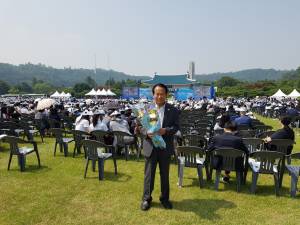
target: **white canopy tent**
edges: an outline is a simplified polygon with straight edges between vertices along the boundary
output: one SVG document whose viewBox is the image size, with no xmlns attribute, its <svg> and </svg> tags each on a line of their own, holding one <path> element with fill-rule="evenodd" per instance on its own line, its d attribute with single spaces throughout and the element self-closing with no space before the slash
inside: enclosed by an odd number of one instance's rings
<svg viewBox="0 0 300 225">
<path fill-rule="evenodd" d="M 66 93 L 64 91 L 60 93 L 60 97 L 63 98 L 67 97 L 66 96 Z"/>
<path fill-rule="evenodd" d="M 300 93 L 295 89 L 288 95 L 288 97 L 295 98 L 300 97 Z"/>
<path fill-rule="evenodd" d="M 49 97 L 54 98 L 67 98 L 71 97 L 71 94 L 69 93 L 65 93 L 64 91 L 61 93 L 60 93 L 57 91 Z"/>
<path fill-rule="evenodd" d="M 93 96 L 97 95 L 97 93 L 94 88 L 91 90 L 91 91 L 84 95 L 89 96 Z"/>
<path fill-rule="evenodd" d="M 97 96 L 102 96 L 100 89 L 98 89 L 96 93 Z"/>
<path fill-rule="evenodd" d="M 60 95 L 61 98 L 70 98 L 71 96 L 71 94 L 70 93 L 66 93 L 62 92 Z"/>
<path fill-rule="evenodd" d="M 109 88 L 107 91 L 107 96 L 115 96 L 116 94 L 111 91 Z"/>
<path fill-rule="evenodd" d="M 287 95 L 280 90 L 282 89 L 279 89 L 275 94 L 270 97 L 274 98 L 278 98 L 287 97 Z"/>
<path fill-rule="evenodd" d="M 107 96 L 107 92 L 104 88 L 100 91 L 101 95 L 102 96 Z"/>
<path fill-rule="evenodd" d="M 57 91 L 49 97 L 54 98 L 59 98 L 60 96 L 59 92 Z"/>
<path fill-rule="evenodd" d="M 115 92 L 114 94 L 109 88 L 107 91 L 103 88 L 102 90 L 99 89 L 96 91 L 93 89 L 89 92 L 86 94 L 84 95 L 89 96 L 116 96 Z"/>
</svg>

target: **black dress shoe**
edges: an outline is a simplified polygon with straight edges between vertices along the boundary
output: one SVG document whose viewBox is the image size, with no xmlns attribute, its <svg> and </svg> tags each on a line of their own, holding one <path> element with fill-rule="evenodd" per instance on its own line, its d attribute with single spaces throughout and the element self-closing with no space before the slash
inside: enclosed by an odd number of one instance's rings
<svg viewBox="0 0 300 225">
<path fill-rule="evenodd" d="M 163 200 L 162 202 L 161 200 L 161 203 L 165 209 L 172 209 L 173 207 L 171 202 L 167 200 Z"/>
<path fill-rule="evenodd" d="M 141 204 L 141 210 L 145 211 L 149 209 L 150 207 L 150 202 L 145 200 L 145 202 L 144 200 Z"/>
</svg>

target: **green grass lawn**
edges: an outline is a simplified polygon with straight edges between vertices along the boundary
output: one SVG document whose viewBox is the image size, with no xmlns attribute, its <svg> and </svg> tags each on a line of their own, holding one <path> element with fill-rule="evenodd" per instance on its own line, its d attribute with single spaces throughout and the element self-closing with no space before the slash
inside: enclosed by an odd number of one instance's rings
<svg viewBox="0 0 300 225">
<path fill-rule="evenodd" d="M 7 167 L 9 151 L 7 145 L 1 142 L 0 161 L 0 224 L 92 224 L 201 224 L 300 224 L 300 204 L 299 197 L 293 200 L 289 196 L 290 178 L 286 173 L 280 197 L 275 197 L 273 180 L 272 176 L 263 175 L 259 178 L 257 191 L 256 195 L 251 195 L 249 191 L 251 180 L 251 173 L 248 172 L 247 185 L 243 186 L 240 194 L 236 192 L 235 176 L 232 172 L 232 180 L 230 185 L 220 184 L 220 191 L 214 191 L 212 183 L 206 183 L 203 189 L 199 189 L 196 169 L 184 169 L 184 188 L 177 188 L 177 166 L 172 163 L 170 172 L 171 200 L 175 209 L 171 210 L 164 210 L 158 200 L 160 191 L 159 170 L 156 178 L 153 207 L 147 212 L 140 211 L 140 206 L 142 191 L 144 163 L 142 159 L 138 162 L 133 158 L 127 162 L 123 159 L 118 159 L 118 168 L 119 174 L 115 177 L 112 159 L 105 162 L 105 177 L 103 181 L 99 181 L 97 175 L 89 169 L 87 179 L 83 178 L 85 160 L 82 154 L 74 159 L 70 156 L 66 158 L 58 152 L 56 157 L 53 156 L 53 138 L 46 138 L 44 144 L 39 141 L 39 151 L 41 156 L 42 168 L 37 168 L 37 161 L 34 154 L 27 157 L 26 171 L 21 173 L 18 167 L 17 160 L 13 159 L 11 170 L 7 172 Z M 263 118 L 264 122 L 278 128 L 278 121 Z M 299 143 L 299 136 L 296 137 Z M 74 149 L 71 144 L 70 149 Z"/>
</svg>

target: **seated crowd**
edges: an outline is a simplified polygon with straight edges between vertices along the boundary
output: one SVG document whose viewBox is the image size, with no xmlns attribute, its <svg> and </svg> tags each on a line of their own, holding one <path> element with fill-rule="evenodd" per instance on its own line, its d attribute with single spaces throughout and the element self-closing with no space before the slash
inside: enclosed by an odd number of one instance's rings
<svg viewBox="0 0 300 225">
<path fill-rule="evenodd" d="M 82 104 L 75 104 L 71 107 L 65 107 L 64 103 L 52 106 L 49 109 L 35 110 L 36 104 L 32 102 L 27 104 L 22 103 L 12 106 L 2 104 L 1 109 L 1 120 L 6 120 L 13 119 L 18 121 L 26 115 L 34 115 L 33 118 L 40 121 L 43 133 L 47 133 L 50 128 L 64 128 L 63 123 L 70 119 L 71 123 L 71 129 L 73 129 L 90 133 L 96 130 L 107 131 L 105 132 L 121 131 L 129 135 L 123 139 L 126 142 L 131 143 L 135 137 L 136 117 L 132 112 L 135 102 L 126 102 L 119 105 L 119 109 L 108 108 L 104 109 L 105 103 L 96 103 L 92 105 Z M 237 102 L 231 100 L 227 101 L 221 99 L 209 101 L 203 98 L 202 102 L 196 103 L 192 101 L 172 103 L 180 110 L 182 115 L 187 115 L 197 112 L 202 112 L 204 116 L 210 114 L 213 118 L 212 122 L 206 124 L 209 128 L 210 135 L 206 136 L 208 144 L 206 150 L 208 153 L 212 152 L 216 149 L 229 148 L 240 150 L 248 156 L 250 155 L 248 148 L 244 143 L 241 133 L 243 130 L 252 131 L 256 129 L 256 123 L 258 122 L 251 112 L 251 107 L 257 107 L 252 101 L 244 102 L 241 100 Z M 264 144 L 264 148 L 275 152 L 277 148 L 272 145 L 272 140 L 283 139 L 295 140 L 295 135 L 293 130 L 290 125 L 299 112 L 293 102 L 285 110 L 284 116 L 280 118 L 282 128 L 263 138 Z M 192 131 L 198 119 L 192 122 L 191 127 L 184 132 L 182 128 L 176 135 L 178 140 L 183 139 L 186 134 L 195 134 L 193 133 L 184 133 Z M 222 165 L 222 157 L 218 156 L 214 156 L 210 161 L 212 168 L 220 168 Z M 236 170 L 242 171 L 246 169 L 242 158 L 236 158 Z M 230 182 L 230 171 L 225 171 L 225 175 L 222 179 L 224 183 Z M 288 155 L 292 153 L 293 146 L 289 146 L 287 153 Z M 190 118 L 182 116 L 182 124 Z M 113 144 L 113 139 L 107 139 L 107 144 Z M 174 144 L 183 145 L 182 141 Z"/>
</svg>

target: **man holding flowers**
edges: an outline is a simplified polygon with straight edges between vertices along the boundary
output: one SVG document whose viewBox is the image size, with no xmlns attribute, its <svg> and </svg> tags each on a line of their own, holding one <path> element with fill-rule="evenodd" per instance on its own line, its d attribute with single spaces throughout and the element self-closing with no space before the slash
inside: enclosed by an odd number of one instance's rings
<svg viewBox="0 0 300 225">
<path fill-rule="evenodd" d="M 155 175 L 157 163 L 159 164 L 161 184 L 161 192 L 160 201 L 165 209 L 172 209 L 172 205 L 169 199 L 169 174 L 170 160 L 171 156 L 174 152 L 174 135 L 179 129 L 179 111 L 174 107 L 166 102 L 167 99 L 168 89 L 166 85 L 160 83 L 153 86 L 152 90 L 155 106 L 155 108 L 150 110 L 148 114 L 149 114 L 150 121 L 157 121 L 159 128 L 154 131 L 140 126 L 136 126 L 136 132 L 143 134 L 144 138 L 143 145 L 143 149 L 145 158 L 144 187 L 143 196 L 141 206 L 141 210 L 147 210 L 151 207 L 152 197 L 151 195 L 154 188 Z M 161 136 L 163 140 L 160 141 Z"/>
</svg>

